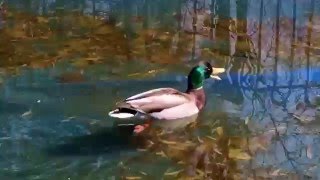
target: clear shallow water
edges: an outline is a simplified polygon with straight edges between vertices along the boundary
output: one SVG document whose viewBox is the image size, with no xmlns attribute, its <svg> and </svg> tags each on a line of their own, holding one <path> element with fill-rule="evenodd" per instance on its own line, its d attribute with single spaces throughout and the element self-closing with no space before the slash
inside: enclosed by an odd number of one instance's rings
<svg viewBox="0 0 320 180">
<path fill-rule="evenodd" d="M 103 81 L 99 82 L 95 81 L 71 84 L 63 84 L 53 81 L 54 78 L 45 73 L 37 75 L 37 79 L 25 81 L 28 75 L 39 71 L 26 70 L 19 76 L 7 79 L 2 90 L 1 115 L 1 152 L 3 160 L 1 162 L 2 176 L 9 178 L 22 178 L 27 177 L 31 179 L 84 178 L 104 178 L 114 176 L 119 176 L 119 170 L 118 163 L 136 157 L 145 156 L 140 152 L 136 151 L 137 146 L 132 144 L 133 139 L 130 135 L 132 129 L 122 130 L 120 134 L 112 128 L 114 119 L 108 118 L 107 114 L 117 100 L 148 88 L 155 88 L 165 86 L 171 86 L 181 89 L 185 88 L 185 82 L 181 83 L 178 79 L 184 79 L 183 75 L 166 78 L 155 78 L 147 80 L 121 80 L 114 82 Z M 156 162 L 157 170 L 153 167 L 147 170 L 154 171 L 153 176 L 162 175 L 167 168 L 174 165 L 169 161 L 160 159 Z M 58 71 L 63 72 L 63 67 L 41 71 Z M 145 170 L 143 163 L 138 166 Z"/>
<path fill-rule="evenodd" d="M 58 66 L 57 68 L 42 70 L 42 75 L 37 75 L 37 79 L 26 81 L 28 74 L 36 73 L 40 70 L 26 70 L 20 75 L 6 80 L 2 87 L 1 116 L 1 174 L 2 178 L 19 179 L 55 179 L 60 178 L 83 179 L 119 177 L 123 174 L 145 176 L 138 172 L 143 171 L 149 175 L 144 178 L 154 178 L 164 174 L 168 168 L 184 168 L 167 158 L 162 158 L 151 152 L 141 152 L 137 150 L 139 146 L 130 134 L 130 128 L 119 131 L 112 128 L 114 120 L 107 117 L 107 113 L 118 100 L 146 89 L 167 86 L 173 87 L 183 90 L 185 86 L 185 78 L 182 74 L 165 78 L 167 73 L 160 74 L 156 77 L 136 80 L 100 81 L 91 81 L 80 83 L 59 83 L 53 80 L 56 76 L 51 76 L 44 72 L 54 71 L 62 73 L 68 68 Z M 249 97 L 252 92 L 244 88 L 236 88 L 224 85 L 230 81 L 224 75 L 221 84 L 211 81 L 205 85 L 208 96 L 208 103 L 205 110 L 198 119 L 201 125 L 214 123 L 225 128 L 230 137 L 241 137 L 246 128 L 242 127 L 245 120 L 251 113 L 255 113 L 248 126 L 253 133 L 249 138 L 254 139 L 257 132 L 263 132 L 259 142 L 269 141 L 265 151 L 257 151 L 248 173 L 263 167 L 269 167 L 282 168 L 294 172 L 291 161 L 301 174 L 305 174 L 303 170 L 317 167 L 319 147 L 317 143 L 319 139 L 317 127 L 312 133 L 310 129 L 297 131 L 297 122 L 282 110 L 281 106 L 267 105 L 267 113 L 263 113 L 264 109 L 257 104 L 253 107 L 252 100 L 247 97 L 239 98 L 244 90 Z M 276 120 L 278 130 L 281 134 L 281 139 L 275 139 L 274 128 L 268 114 L 269 111 Z M 187 140 L 190 135 L 195 137 L 209 134 L 200 126 L 189 135 L 184 135 Z M 262 101 L 268 103 L 268 95 L 270 91 L 263 90 L 263 85 L 259 93 L 264 96 Z M 124 162 L 132 169 L 124 171 L 118 163 Z M 307 157 L 305 148 L 312 148 L 312 160 Z M 310 94 L 318 94 L 317 88 L 309 88 Z M 283 151 L 283 146 L 290 152 L 290 156 Z M 317 169 L 311 169 L 312 176 L 316 174 Z M 303 90 L 296 89 L 297 94 L 303 94 Z M 249 165 L 239 161 L 240 167 Z M 158 147 L 157 151 L 161 151 L 162 147 Z"/>
<path fill-rule="evenodd" d="M 195 161 L 200 161 L 197 174 L 200 179 L 205 157 L 211 154 L 212 169 L 219 179 L 227 174 L 229 179 L 266 178 L 298 178 L 302 179 L 319 177 L 319 132 L 316 96 L 319 95 L 319 11 L 316 7 L 312 10 L 311 1 L 297 2 L 295 36 L 292 36 L 294 18 L 292 14 L 293 2 L 281 2 L 281 7 L 277 17 L 277 1 L 263 1 L 262 26 L 261 32 L 257 28 L 261 9 L 255 1 L 248 1 L 248 13 L 236 12 L 236 8 L 245 10 L 243 4 L 220 4 L 221 9 L 231 7 L 230 17 L 248 18 L 245 30 L 239 26 L 236 34 L 230 21 L 230 28 L 223 26 L 224 21 L 213 30 L 213 38 L 201 25 L 211 7 L 209 1 L 199 1 L 198 8 L 202 2 L 204 9 L 199 8 L 197 32 L 193 32 L 191 10 L 195 4 L 180 1 L 175 3 L 168 1 L 164 3 L 156 1 L 149 4 L 138 1 L 76 1 L 71 3 L 60 1 L 43 1 L 39 4 L 32 0 L 25 3 L 9 1 L 9 9 L 14 13 L 25 12 L 45 16 L 34 22 L 31 17 L 31 25 L 21 25 L 22 21 L 30 20 L 25 14 L 6 18 L 4 23 L 0 14 L 1 27 L 5 27 L 1 37 L 8 37 L 7 46 L 0 45 L 0 56 L 3 61 L 0 79 L 0 179 L 120 179 L 126 176 L 145 179 L 174 179 L 178 177 L 167 173 L 183 169 L 191 174 L 188 165 L 194 165 Z M 128 96 L 148 89 L 167 86 L 185 90 L 185 76 L 190 68 L 200 60 L 209 60 L 217 66 L 228 68 L 228 73 L 222 75 L 221 82 L 208 81 L 205 87 L 208 97 L 208 102 L 205 109 L 199 116 L 196 123 L 167 135 L 151 131 L 149 137 L 131 137 L 132 128 L 118 130 L 113 128 L 114 119 L 107 117 L 108 112 L 116 102 Z M 107 27 L 99 32 L 90 33 L 88 27 L 100 28 L 81 19 L 82 15 L 95 15 L 104 20 Z M 54 36 L 47 35 L 48 41 L 39 40 L 35 29 L 42 29 L 47 19 Z M 7 67 L 18 65 L 19 71 L 16 76 L 9 75 Z M 82 14 L 78 16 L 59 15 L 60 9 Z M 43 60 L 53 59 L 62 61 L 52 65 L 42 64 Z M 310 105 L 304 109 L 297 106 L 300 101 Z M 60 50 L 62 46 L 72 53 L 66 54 Z M 123 41 L 123 36 L 129 36 L 133 41 Z M 225 17 L 225 11 L 218 11 L 219 17 Z M 144 30 L 158 31 L 150 36 Z M 249 34 L 250 38 L 243 38 L 241 32 Z M 246 43 L 247 39 L 252 43 L 249 49 Z M 25 34 L 20 31 L 20 25 L 26 30 Z M 151 141 L 156 144 L 146 149 Z M 33 52 L 23 51 L 36 47 Z M 179 7 L 184 18 L 179 17 Z M 23 64 L 30 65 L 33 69 L 26 68 Z M 95 62 L 96 55 L 102 61 Z M 292 113 L 300 116 L 293 119 Z M 312 26 L 306 26 L 307 22 L 312 22 Z M 92 37 L 100 41 L 87 40 Z M 56 18 L 60 23 L 50 21 Z M 222 33 L 230 31 L 228 35 Z"/>
</svg>

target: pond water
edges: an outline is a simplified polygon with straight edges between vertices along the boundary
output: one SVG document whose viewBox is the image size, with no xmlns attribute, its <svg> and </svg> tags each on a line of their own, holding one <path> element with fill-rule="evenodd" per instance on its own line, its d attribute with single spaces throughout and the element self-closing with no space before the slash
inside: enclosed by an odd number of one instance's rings
<svg viewBox="0 0 320 180">
<path fill-rule="evenodd" d="M 320 30 L 319 1 L 272 1 L 262 0 L 220 1 L 203 0 L 189 1 L 95 0 L 63 1 L 59 0 L 27 1 L 16 0 L 0 3 L 0 104 L 0 179 L 180 179 L 190 178 L 197 179 L 263 179 L 267 178 L 318 179 L 320 175 L 319 159 L 320 145 L 319 101 L 320 91 Z M 115 119 L 108 117 L 108 113 L 119 100 L 146 90 L 162 87 L 172 87 L 183 91 L 186 87 L 186 76 L 191 68 L 201 61 L 209 61 L 217 67 L 224 67 L 228 72 L 221 74 L 222 81 L 208 80 L 205 85 L 207 104 L 196 120 L 184 126 L 168 131 L 160 127 L 153 127 L 140 136 L 132 135 L 133 126 L 117 128 Z"/>
</svg>

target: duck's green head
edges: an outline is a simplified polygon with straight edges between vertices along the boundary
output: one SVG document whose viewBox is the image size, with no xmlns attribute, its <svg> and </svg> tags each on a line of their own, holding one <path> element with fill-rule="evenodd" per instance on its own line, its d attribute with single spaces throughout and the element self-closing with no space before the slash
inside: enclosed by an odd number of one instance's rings
<svg viewBox="0 0 320 180">
<path fill-rule="evenodd" d="M 188 76 L 188 88 L 189 90 L 193 89 L 197 89 L 202 87 L 204 83 L 205 79 L 212 78 L 220 80 L 222 80 L 216 75 L 222 73 L 226 70 L 223 68 L 213 68 L 209 62 L 205 62 L 193 68 L 190 72 Z"/>
</svg>

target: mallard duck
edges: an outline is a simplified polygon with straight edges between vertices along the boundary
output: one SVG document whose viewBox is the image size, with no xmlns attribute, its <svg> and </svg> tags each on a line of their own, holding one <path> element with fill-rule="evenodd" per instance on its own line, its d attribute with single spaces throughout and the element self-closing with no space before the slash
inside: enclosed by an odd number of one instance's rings
<svg viewBox="0 0 320 180">
<path fill-rule="evenodd" d="M 125 119 L 132 118 L 136 117 L 140 119 L 144 119 L 149 120 L 144 124 L 135 126 L 134 132 L 139 133 L 149 126 L 152 121 L 150 120 L 169 121 L 179 119 L 187 117 L 192 116 L 199 113 L 203 108 L 206 102 L 206 99 L 204 89 L 203 90 L 204 81 L 210 77 L 218 80 L 222 80 L 216 75 L 222 73 L 226 70 L 223 68 L 213 68 L 209 62 L 205 62 L 193 67 L 188 76 L 188 84 L 187 88 L 185 92 L 181 92 L 173 88 L 161 88 L 149 90 L 132 96 L 117 104 L 117 108 L 109 112 L 109 116 L 116 118 Z"/>
</svg>

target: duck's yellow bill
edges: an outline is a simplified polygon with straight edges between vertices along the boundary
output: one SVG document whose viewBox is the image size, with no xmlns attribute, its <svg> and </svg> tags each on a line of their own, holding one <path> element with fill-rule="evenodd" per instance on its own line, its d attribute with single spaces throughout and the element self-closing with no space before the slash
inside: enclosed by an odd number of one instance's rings
<svg viewBox="0 0 320 180">
<path fill-rule="evenodd" d="M 225 72 L 225 68 L 212 68 L 212 73 L 210 77 L 214 79 L 220 80 L 222 79 L 218 76 L 216 75 L 224 72 Z"/>
<path fill-rule="evenodd" d="M 212 74 L 219 74 L 225 72 L 225 68 L 212 68 Z"/>
</svg>

